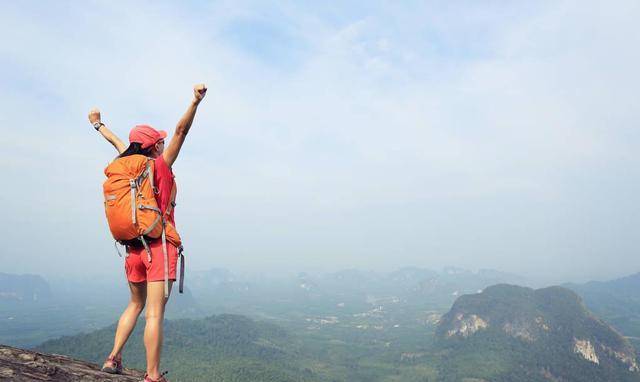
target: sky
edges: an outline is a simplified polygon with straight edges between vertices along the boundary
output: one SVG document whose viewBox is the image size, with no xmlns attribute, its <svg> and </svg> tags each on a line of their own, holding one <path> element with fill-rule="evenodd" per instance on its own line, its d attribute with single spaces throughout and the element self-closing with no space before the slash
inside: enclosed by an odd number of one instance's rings
<svg viewBox="0 0 640 382">
<path fill-rule="evenodd" d="M 7 240 L 0 253 L 0 271 L 67 277 L 121 272 L 122 260 L 117 257 L 104 215 L 102 188 L 104 167 L 115 157 L 115 151 L 86 121 L 89 108 L 100 107 L 104 122 L 125 141 L 132 126 L 143 123 L 172 132 L 189 104 L 194 83 L 206 83 L 209 89 L 174 168 L 178 185 L 176 223 L 184 240 L 189 270 L 220 267 L 268 272 L 360 268 L 382 271 L 411 266 L 439 269 L 449 265 L 472 269 L 491 268 L 553 282 L 614 278 L 639 271 L 640 115 L 637 100 L 640 60 L 639 1 L 562 1 L 284 2 L 0 2 L 0 129 L 3 217 L 0 228 Z"/>
</svg>

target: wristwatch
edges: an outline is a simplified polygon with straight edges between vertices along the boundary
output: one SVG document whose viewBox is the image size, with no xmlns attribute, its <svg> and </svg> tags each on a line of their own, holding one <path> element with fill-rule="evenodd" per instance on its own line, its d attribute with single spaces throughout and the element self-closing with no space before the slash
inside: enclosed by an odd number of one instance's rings
<svg viewBox="0 0 640 382">
<path fill-rule="evenodd" d="M 104 126 L 104 123 L 98 121 L 98 122 L 93 123 L 93 126 L 97 132 L 99 130 L 101 126 Z"/>
</svg>

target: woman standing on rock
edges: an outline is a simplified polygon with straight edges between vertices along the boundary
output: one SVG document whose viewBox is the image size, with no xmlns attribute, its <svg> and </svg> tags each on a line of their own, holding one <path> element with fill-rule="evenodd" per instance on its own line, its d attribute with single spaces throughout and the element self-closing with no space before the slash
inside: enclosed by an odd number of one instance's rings
<svg viewBox="0 0 640 382">
<path fill-rule="evenodd" d="M 147 125 L 137 125 L 130 131 L 128 147 L 102 123 L 99 109 L 92 109 L 89 113 L 89 121 L 102 136 L 115 147 L 119 154 L 114 162 L 132 155 L 142 155 L 153 160 L 153 177 L 151 185 L 159 213 L 163 218 L 163 227 L 166 227 L 166 243 L 164 230 L 161 239 L 146 240 L 141 236 L 142 246 L 135 242 L 126 242 L 127 254 L 125 265 L 125 270 L 131 294 L 131 300 L 119 319 L 115 335 L 113 349 L 104 363 L 102 370 L 108 373 L 118 374 L 122 372 L 122 350 L 134 328 L 141 312 L 146 305 L 144 339 L 147 364 L 144 382 L 167 382 L 159 368 L 163 336 L 163 323 L 165 308 L 172 284 L 176 279 L 177 260 L 181 246 L 180 238 L 175 229 L 173 210 L 176 188 L 171 167 L 177 158 L 194 119 L 199 104 L 205 96 L 207 89 L 204 84 L 194 85 L 194 97 L 185 113 L 178 123 L 173 136 L 165 150 L 166 132 Z"/>
</svg>

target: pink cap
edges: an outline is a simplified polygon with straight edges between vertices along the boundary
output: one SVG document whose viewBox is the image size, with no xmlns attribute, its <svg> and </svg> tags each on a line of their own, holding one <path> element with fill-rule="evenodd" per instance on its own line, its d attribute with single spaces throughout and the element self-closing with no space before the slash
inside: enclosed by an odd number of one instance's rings
<svg viewBox="0 0 640 382">
<path fill-rule="evenodd" d="M 141 144 L 143 149 L 150 147 L 162 139 L 166 138 L 167 134 L 166 132 L 161 130 L 159 131 L 148 125 L 137 125 L 130 131 L 129 138 L 130 144 L 135 142 Z"/>
</svg>

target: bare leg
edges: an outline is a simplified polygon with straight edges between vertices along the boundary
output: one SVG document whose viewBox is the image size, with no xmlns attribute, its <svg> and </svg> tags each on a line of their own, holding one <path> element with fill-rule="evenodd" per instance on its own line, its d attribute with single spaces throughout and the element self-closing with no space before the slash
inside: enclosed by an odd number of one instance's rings
<svg viewBox="0 0 640 382">
<path fill-rule="evenodd" d="M 135 327 L 138 318 L 145 305 L 147 293 L 146 282 L 136 283 L 131 283 L 130 281 L 129 285 L 131 292 L 131 299 L 127 307 L 126 307 L 119 320 L 116 331 L 113 348 L 110 354 L 110 357 L 120 358 L 121 352 L 130 335 Z"/>
<path fill-rule="evenodd" d="M 146 350 L 147 366 L 147 373 L 151 379 L 158 379 L 160 376 L 159 368 L 163 336 L 163 323 L 165 307 L 167 300 L 164 296 L 164 281 L 147 282 L 147 297 L 145 319 L 146 317 L 146 324 L 144 334 L 144 342 Z M 171 291 L 172 283 L 170 280 L 169 285 L 169 291 Z"/>
</svg>

